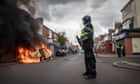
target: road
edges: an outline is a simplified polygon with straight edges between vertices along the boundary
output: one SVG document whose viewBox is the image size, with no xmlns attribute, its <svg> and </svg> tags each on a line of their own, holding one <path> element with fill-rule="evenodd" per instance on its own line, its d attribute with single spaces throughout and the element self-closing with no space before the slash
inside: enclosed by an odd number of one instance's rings
<svg viewBox="0 0 140 84">
<path fill-rule="evenodd" d="M 84 57 L 83 55 L 75 54 L 77 55 L 72 55 L 64 57 L 58 57 L 54 58 L 54 60 L 47 62 L 42 63 L 26 64 L 19 64 L 8 66 L 7 67 L 9 68 L 1 67 L 0 68 L 0 84 L 140 84 L 140 71 L 133 70 L 129 69 L 119 68 L 112 66 L 112 62 L 118 60 L 118 58 L 97 58 L 97 74 L 98 74 L 96 79 L 86 80 L 84 78 L 82 75 L 82 74 L 84 71 Z M 104 60 L 107 59 L 106 61 Z M 107 61 L 110 60 L 109 62 Z M 111 61 L 112 60 L 114 61 Z"/>
</svg>

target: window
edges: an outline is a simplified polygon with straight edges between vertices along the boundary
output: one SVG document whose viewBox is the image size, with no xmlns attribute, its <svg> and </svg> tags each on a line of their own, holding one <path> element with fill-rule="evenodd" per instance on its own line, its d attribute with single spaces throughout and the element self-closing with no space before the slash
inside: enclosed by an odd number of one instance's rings
<svg viewBox="0 0 140 84">
<path fill-rule="evenodd" d="M 123 23 L 123 29 L 133 29 L 134 27 L 134 18 L 130 18 L 130 19 Z"/>
<path fill-rule="evenodd" d="M 132 7 L 130 3 L 124 10 L 124 16 L 125 16 L 132 12 Z"/>
<path fill-rule="evenodd" d="M 130 29 L 130 22 L 131 24 L 130 20 L 127 20 L 127 21 L 123 23 L 123 29 Z"/>
</svg>

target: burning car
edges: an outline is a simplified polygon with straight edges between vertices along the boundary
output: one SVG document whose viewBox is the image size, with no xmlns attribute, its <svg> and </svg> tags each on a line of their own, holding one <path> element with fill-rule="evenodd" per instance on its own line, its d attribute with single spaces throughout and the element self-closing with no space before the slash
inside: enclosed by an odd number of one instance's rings
<svg viewBox="0 0 140 84">
<path fill-rule="evenodd" d="M 2 38 L 0 41 L 0 58 L 6 60 L 10 58 L 10 60 L 12 59 L 16 59 L 16 61 L 23 63 L 31 63 L 40 62 L 40 57 L 32 54 L 31 53 L 39 52 L 35 50 L 37 49 L 35 48 L 43 48 L 43 51 L 48 54 L 46 55 L 49 57 L 51 57 L 52 52 L 51 51 L 45 44 L 43 39 L 42 38 L 42 37 L 38 32 L 40 29 L 39 23 L 34 19 L 33 15 L 35 12 L 36 11 L 31 11 L 33 8 L 29 3 L 35 0 L 26 0 L 28 2 L 26 3 L 24 2 L 25 0 L 2 0 L 0 2 L 0 37 Z M 25 10 L 29 10 L 27 11 Z"/>
<path fill-rule="evenodd" d="M 36 49 L 30 48 L 31 49 L 27 49 L 20 47 L 19 46 L 19 50 L 18 53 L 19 51 L 18 57 L 20 62 L 23 63 L 34 63 L 46 60 L 46 59 L 50 59 L 52 54 L 51 50 L 44 45 L 46 44 L 41 44 L 41 45 L 36 47 Z"/>
</svg>

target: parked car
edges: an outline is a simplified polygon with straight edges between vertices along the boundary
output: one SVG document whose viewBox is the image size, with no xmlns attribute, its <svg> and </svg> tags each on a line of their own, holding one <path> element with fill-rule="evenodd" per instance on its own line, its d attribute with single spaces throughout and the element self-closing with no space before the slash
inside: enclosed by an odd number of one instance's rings
<svg viewBox="0 0 140 84">
<path fill-rule="evenodd" d="M 56 56 L 66 56 L 66 50 L 62 48 L 59 48 L 56 53 Z"/>
</svg>

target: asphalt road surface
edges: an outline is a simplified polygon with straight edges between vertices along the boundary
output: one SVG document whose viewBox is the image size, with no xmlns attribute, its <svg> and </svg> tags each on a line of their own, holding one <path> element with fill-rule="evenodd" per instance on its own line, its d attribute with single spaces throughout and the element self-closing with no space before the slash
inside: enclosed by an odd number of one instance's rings
<svg viewBox="0 0 140 84">
<path fill-rule="evenodd" d="M 42 63 L 26 64 L 19 64 L 2 67 L 0 67 L 0 84 L 140 84 L 140 71 L 133 70 L 129 69 L 119 68 L 112 66 L 112 62 L 115 61 L 119 60 L 117 58 L 113 58 L 113 61 L 112 60 L 111 62 L 112 58 L 97 58 L 97 78 L 95 79 L 85 80 L 82 74 L 84 71 L 85 70 L 84 65 L 84 57 L 83 55 L 75 54 L 77 55 L 72 55 L 64 57 L 59 57 L 55 58 L 51 61 Z M 103 60 L 108 59 L 105 61 Z"/>
</svg>

